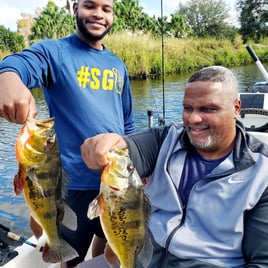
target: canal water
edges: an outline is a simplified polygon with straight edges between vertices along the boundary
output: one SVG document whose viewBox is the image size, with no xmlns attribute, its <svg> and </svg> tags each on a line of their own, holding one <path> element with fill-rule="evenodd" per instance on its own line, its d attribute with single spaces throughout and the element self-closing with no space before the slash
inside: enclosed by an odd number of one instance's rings
<svg viewBox="0 0 268 268">
<path fill-rule="evenodd" d="M 147 111 L 153 111 L 154 125 L 158 125 L 159 119 L 164 119 L 166 125 L 173 121 L 181 121 L 181 106 L 183 95 L 183 91 L 187 80 L 191 73 L 182 75 L 166 76 L 164 86 L 161 79 L 141 81 L 131 81 L 133 95 L 136 124 L 138 130 L 144 129 L 148 127 L 148 122 Z M 14 232 L 20 235 L 27 237 L 32 234 L 28 228 L 29 212 L 25 204 L 23 196 L 17 197 L 13 191 L 13 178 L 16 173 L 18 168 L 14 150 L 15 141 L 21 127 L 22 126 L 10 123 L 0 117 L 0 223 L 10 228 Z M 238 78 L 239 82 L 240 91 L 243 92 L 249 91 L 254 83 L 264 79 L 255 64 L 247 66 L 234 68 L 230 68 Z M 47 108 L 41 90 L 34 90 L 34 94 L 39 112 L 38 118 L 44 118 L 48 117 Z M 268 70 L 268 65 L 263 66 Z"/>
</svg>

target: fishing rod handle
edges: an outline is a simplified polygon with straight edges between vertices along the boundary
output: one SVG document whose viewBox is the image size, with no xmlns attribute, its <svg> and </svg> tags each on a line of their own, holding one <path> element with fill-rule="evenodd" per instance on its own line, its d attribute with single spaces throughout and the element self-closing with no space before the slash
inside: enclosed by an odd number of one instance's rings
<svg viewBox="0 0 268 268">
<path fill-rule="evenodd" d="M 26 244 L 30 246 L 35 248 L 38 251 L 42 252 L 44 247 L 33 243 L 29 241 L 25 240 L 25 238 L 16 234 L 11 232 L 7 232 L 6 236 L 7 234 L 7 238 L 8 237 L 16 241 L 21 241 L 21 242 Z"/>
<path fill-rule="evenodd" d="M 246 48 L 248 51 L 250 55 L 254 61 L 255 62 L 257 62 L 259 60 L 256 54 L 253 49 L 250 45 L 247 45 Z"/>
<path fill-rule="evenodd" d="M 249 45 L 246 46 L 246 47 L 249 53 L 259 69 L 263 76 L 266 82 L 267 80 L 268 82 L 268 74 L 261 62 L 258 58 L 252 47 Z"/>
<path fill-rule="evenodd" d="M 11 232 L 7 232 L 7 237 L 8 237 L 16 241 L 18 241 L 22 239 L 22 237 L 17 235 L 16 234 Z"/>
</svg>

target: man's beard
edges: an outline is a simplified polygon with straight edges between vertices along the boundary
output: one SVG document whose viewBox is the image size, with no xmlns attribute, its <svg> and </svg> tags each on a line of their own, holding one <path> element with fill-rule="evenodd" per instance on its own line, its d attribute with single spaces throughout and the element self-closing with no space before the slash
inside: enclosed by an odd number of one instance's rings
<svg viewBox="0 0 268 268">
<path fill-rule="evenodd" d="M 82 19 L 80 18 L 79 17 L 77 13 L 76 18 L 76 23 L 78 28 L 82 34 L 83 35 L 88 39 L 94 41 L 98 41 L 104 38 L 105 35 L 111 30 L 112 26 L 111 26 L 105 30 L 102 34 L 98 35 L 94 35 L 90 33 L 90 32 L 86 27 L 84 24 Z"/>
<path fill-rule="evenodd" d="M 209 150 L 210 150 L 210 148 L 214 146 L 214 142 L 211 136 L 208 136 L 207 138 L 197 142 L 192 139 L 191 140 L 191 136 L 190 138 L 189 136 L 191 144 L 196 148 L 198 149 Z"/>
</svg>

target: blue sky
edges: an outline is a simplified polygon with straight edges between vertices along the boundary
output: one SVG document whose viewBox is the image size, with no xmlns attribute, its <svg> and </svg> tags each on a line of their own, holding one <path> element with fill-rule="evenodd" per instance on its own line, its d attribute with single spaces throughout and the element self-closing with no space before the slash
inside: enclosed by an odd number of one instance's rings
<svg viewBox="0 0 268 268">
<path fill-rule="evenodd" d="M 16 21 L 21 18 L 21 13 L 25 13 L 34 14 L 36 9 L 45 7 L 48 1 L 49 0 L 10 0 L 4 1 L 2 0 L 0 11 L 0 25 L 3 25 L 13 31 L 16 31 L 17 28 Z M 140 5 L 142 6 L 144 11 L 151 16 L 155 14 L 157 16 L 161 16 L 161 0 L 139 0 Z M 163 0 L 163 11 L 164 15 L 168 15 L 174 12 L 180 3 L 184 3 L 188 0 Z M 232 10 L 230 14 L 233 17 L 232 22 L 235 16 L 234 13 L 234 0 L 225 0 L 228 5 Z M 60 6 L 62 6 L 67 2 L 64 0 L 54 0 L 54 2 Z"/>
</svg>

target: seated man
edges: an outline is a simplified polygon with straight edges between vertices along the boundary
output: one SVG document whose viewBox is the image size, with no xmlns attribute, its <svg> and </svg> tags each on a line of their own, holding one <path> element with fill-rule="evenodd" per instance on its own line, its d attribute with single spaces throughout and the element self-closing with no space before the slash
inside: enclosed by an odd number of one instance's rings
<svg viewBox="0 0 268 268">
<path fill-rule="evenodd" d="M 106 154 L 112 148 L 116 146 L 127 146 L 132 160 L 141 178 L 151 176 L 145 189 L 151 200 L 153 209 L 149 225 L 151 238 L 154 248 L 153 256 L 149 268 L 163 267 L 167 268 L 176 267 L 190 268 L 195 267 L 202 268 L 229 267 L 268 267 L 268 146 L 246 132 L 243 126 L 237 119 L 241 107 L 241 103 L 238 97 L 238 83 L 231 71 L 223 67 L 217 66 L 203 68 L 198 71 L 190 78 L 186 87 L 183 102 L 183 124 L 152 128 L 142 132 L 122 137 L 116 134 L 102 134 L 85 140 L 81 148 L 83 158 L 88 167 L 95 169 L 103 168 L 108 162 Z"/>
</svg>

